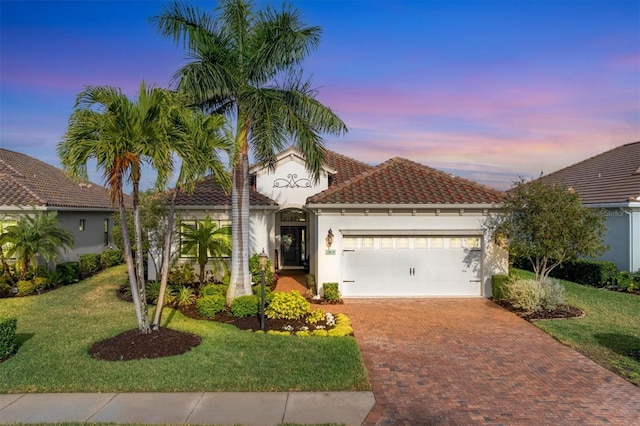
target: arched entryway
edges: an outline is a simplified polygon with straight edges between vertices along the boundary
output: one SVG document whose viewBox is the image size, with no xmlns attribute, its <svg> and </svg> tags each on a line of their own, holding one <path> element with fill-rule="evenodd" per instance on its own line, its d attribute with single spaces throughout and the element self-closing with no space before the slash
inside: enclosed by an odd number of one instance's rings
<svg viewBox="0 0 640 426">
<path fill-rule="evenodd" d="M 282 269 L 308 269 L 308 227 L 307 212 L 298 208 L 289 208 L 283 210 L 278 213 L 279 249 L 279 267 Z"/>
</svg>

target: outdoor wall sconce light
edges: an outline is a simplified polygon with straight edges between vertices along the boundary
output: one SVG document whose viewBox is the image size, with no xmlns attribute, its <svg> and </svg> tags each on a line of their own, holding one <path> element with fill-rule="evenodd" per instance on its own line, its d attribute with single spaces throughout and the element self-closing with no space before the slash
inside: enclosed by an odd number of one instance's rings
<svg viewBox="0 0 640 426">
<path fill-rule="evenodd" d="M 261 272 L 261 315 L 260 320 L 261 330 L 264 331 L 265 329 L 265 312 L 264 314 L 265 308 L 265 271 L 268 257 L 263 247 L 262 251 L 259 255 L 259 261 Z"/>
<path fill-rule="evenodd" d="M 329 248 L 330 250 L 334 240 L 334 236 L 331 228 L 330 228 L 327 235 L 326 239 L 325 239 L 327 246 L 328 250 Z"/>
</svg>

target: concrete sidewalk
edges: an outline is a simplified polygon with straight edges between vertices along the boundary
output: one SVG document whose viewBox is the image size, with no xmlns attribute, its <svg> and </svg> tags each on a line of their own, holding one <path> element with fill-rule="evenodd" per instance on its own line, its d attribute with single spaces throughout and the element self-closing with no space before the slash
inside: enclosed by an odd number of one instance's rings
<svg viewBox="0 0 640 426">
<path fill-rule="evenodd" d="M 195 392 L 191 393 L 62 393 L 40 394 L 0 394 L 0 423 L 25 423 L 94 422 L 161 424 L 203 424 L 273 426 L 282 423 L 314 424 L 321 423 L 344 423 L 348 425 L 361 425 L 376 401 L 372 392 L 243 392 Z"/>
</svg>

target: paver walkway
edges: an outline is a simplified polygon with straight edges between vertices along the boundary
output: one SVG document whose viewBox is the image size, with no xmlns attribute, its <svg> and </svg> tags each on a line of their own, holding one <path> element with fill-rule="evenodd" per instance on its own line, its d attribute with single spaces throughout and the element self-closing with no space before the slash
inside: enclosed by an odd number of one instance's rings
<svg viewBox="0 0 640 426">
<path fill-rule="evenodd" d="M 536 425 L 595 425 L 599 424 L 640 425 L 640 389 L 558 342 L 532 325 L 485 299 L 347 299 L 344 306 L 353 323 L 357 340 L 369 372 L 376 403 L 363 424 L 370 425 L 446 425 L 493 424 Z"/>
</svg>

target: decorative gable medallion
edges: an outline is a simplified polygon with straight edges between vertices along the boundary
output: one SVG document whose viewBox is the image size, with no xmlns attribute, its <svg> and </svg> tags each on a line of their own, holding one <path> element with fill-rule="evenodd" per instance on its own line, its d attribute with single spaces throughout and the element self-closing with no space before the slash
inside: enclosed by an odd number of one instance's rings
<svg viewBox="0 0 640 426">
<path fill-rule="evenodd" d="M 312 185 L 310 180 L 306 178 L 297 179 L 297 174 L 288 174 L 286 178 L 278 178 L 273 181 L 273 188 L 310 188 Z"/>
</svg>

